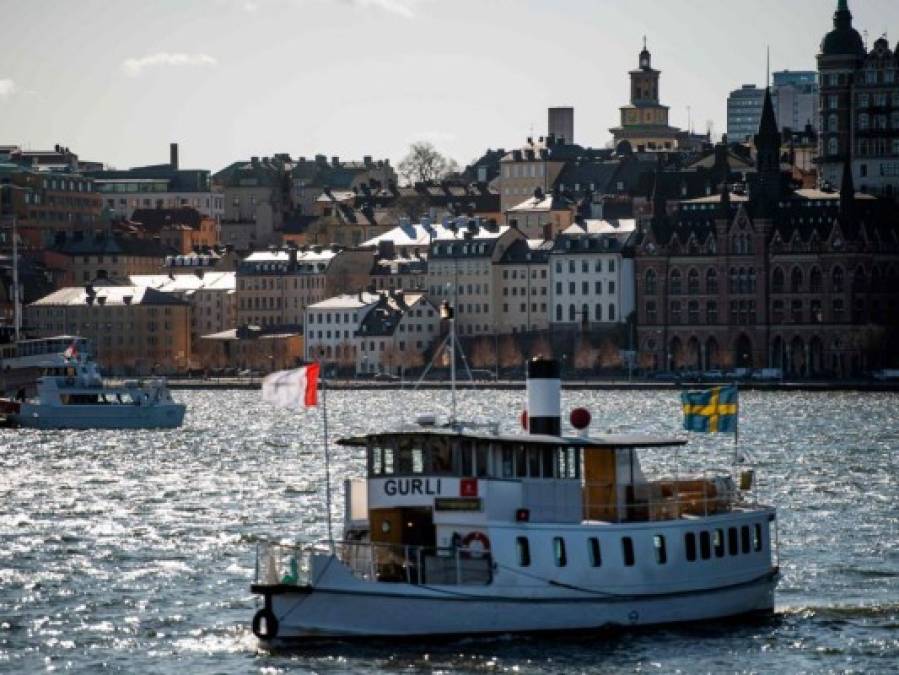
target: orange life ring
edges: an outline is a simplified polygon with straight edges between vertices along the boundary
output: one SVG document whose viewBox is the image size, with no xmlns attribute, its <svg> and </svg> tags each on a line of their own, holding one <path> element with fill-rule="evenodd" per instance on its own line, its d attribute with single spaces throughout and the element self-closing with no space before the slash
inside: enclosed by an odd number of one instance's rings
<svg viewBox="0 0 899 675">
<path fill-rule="evenodd" d="M 467 534 L 462 541 L 462 548 L 467 549 L 464 554 L 480 556 L 490 551 L 490 541 L 487 535 L 479 531 L 472 531 Z M 471 550 L 471 545 L 476 542 L 477 542 L 483 550 L 479 552 L 476 550 Z"/>
</svg>

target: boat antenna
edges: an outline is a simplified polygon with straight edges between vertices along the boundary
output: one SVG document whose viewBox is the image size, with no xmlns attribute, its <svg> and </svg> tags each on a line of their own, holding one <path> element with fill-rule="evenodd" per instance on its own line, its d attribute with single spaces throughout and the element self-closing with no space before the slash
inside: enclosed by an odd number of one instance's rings
<svg viewBox="0 0 899 675">
<path fill-rule="evenodd" d="M 455 322 L 455 308 L 445 300 L 441 307 L 441 318 L 448 320 L 449 324 L 448 344 L 450 355 L 451 400 L 451 410 L 450 425 L 455 426 L 457 418 L 456 367 L 455 355 L 456 347 Z"/>
</svg>

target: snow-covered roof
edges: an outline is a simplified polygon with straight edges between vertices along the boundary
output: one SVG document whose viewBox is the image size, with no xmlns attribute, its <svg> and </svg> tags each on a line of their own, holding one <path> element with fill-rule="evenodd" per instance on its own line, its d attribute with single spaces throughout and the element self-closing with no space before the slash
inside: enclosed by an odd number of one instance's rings
<svg viewBox="0 0 899 675">
<path fill-rule="evenodd" d="M 135 286 L 149 287 L 166 292 L 185 292 L 202 290 L 231 291 L 236 290 L 236 273 L 232 271 L 217 272 L 211 271 L 206 271 L 201 276 L 194 273 L 151 275 L 130 275 L 129 280 Z"/>
<path fill-rule="evenodd" d="M 315 310 L 356 309 L 364 308 L 377 303 L 381 297 L 379 293 L 363 292 L 355 294 L 344 294 L 332 297 L 311 305 L 306 308 Z"/>
<path fill-rule="evenodd" d="M 595 235 L 628 233 L 636 230 L 636 221 L 633 219 L 624 219 L 612 221 L 593 219 L 573 224 L 561 233 L 565 235 L 577 235 L 590 234 Z"/>
</svg>

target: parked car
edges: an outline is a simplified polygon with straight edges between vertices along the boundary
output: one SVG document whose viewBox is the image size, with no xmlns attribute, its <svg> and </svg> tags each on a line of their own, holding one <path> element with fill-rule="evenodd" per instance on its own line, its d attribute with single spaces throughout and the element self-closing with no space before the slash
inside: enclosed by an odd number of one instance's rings
<svg viewBox="0 0 899 675">
<path fill-rule="evenodd" d="M 652 379 L 659 381 L 678 381 L 678 376 L 676 373 L 667 371 L 661 371 L 653 374 Z"/>
<path fill-rule="evenodd" d="M 725 375 L 723 371 L 719 369 L 712 369 L 702 373 L 702 380 L 708 382 L 719 382 L 725 380 Z"/>
<path fill-rule="evenodd" d="M 884 369 L 873 372 L 873 377 L 880 381 L 884 381 L 899 380 L 899 369 Z"/>
<path fill-rule="evenodd" d="M 375 374 L 373 378 L 375 381 L 388 382 L 395 382 L 400 381 L 400 377 L 384 372 L 380 372 Z"/>
<path fill-rule="evenodd" d="M 747 368 L 737 368 L 732 370 L 725 373 L 724 377 L 728 380 L 742 380 L 749 379 L 751 375 L 751 369 Z"/>
</svg>

